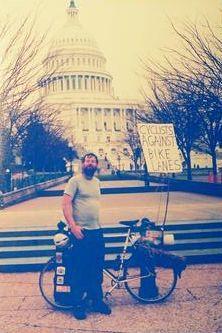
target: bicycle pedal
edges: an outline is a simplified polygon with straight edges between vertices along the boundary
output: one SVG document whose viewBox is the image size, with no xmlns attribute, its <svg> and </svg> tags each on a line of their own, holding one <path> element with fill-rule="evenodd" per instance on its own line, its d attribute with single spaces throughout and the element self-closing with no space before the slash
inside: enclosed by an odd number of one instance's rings
<svg viewBox="0 0 222 333">
<path fill-rule="evenodd" d="M 110 292 L 106 292 L 105 295 L 105 299 L 109 299 L 107 298 L 111 296 L 111 293 Z"/>
</svg>

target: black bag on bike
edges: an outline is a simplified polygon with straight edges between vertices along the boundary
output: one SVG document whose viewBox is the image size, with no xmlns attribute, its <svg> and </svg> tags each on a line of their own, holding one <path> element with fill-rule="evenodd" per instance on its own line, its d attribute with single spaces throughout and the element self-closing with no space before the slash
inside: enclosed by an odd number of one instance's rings
<svg viewBox="0 0 222 333">
<path fill-rule="evenodd" d="M 141 271 L 141 276 L 146 276 L 148 273 L 149 277 L 141 279 L 141 281 L 139 293 L 140 297 L 145 298 L 155 298 L 158 294 L 158 287 L 155 276 L 155 267 L 172 268 L 180 278 L 182 272 L 186 267 L 186 261 L 184 257 L 181 257 L 151 246 L 150 244 L 141 240 L 138 240 L 136 246 L 136 259 Z"/>
</svg>

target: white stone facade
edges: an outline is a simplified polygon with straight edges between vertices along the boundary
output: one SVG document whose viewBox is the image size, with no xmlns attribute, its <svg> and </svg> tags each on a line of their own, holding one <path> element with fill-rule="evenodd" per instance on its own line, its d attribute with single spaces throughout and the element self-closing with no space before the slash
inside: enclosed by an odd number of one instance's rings
<svg viewBox="0 0 222 333">
<path fill-rule="evenodd" d="M 112 77 L 106 69 L 106 59 L 99 49 L 95 40 L 82 27 L 79 20 L 79 11 L 76 7 L 74 1 L 71 1 L 67 10 L 67 22 L 61 30 L 56 35 L 52 42 L 48 58 L 44 65 L 46 72 L 54 73 L 50 77 L 50 79 L 46 79 L 41 82 L 43 95 L 47 100 L 47 102 L 58 106 L 61 111 L 61 118 L 66 127 L 66 131 L 65 135 L 69 138 L 70 142 L 81 146 L 86 151 L 91 151 L 95 153 L 102 159 L 106 157 L 113 167 L 124 169 L 129 169 L 130 160 L 124 155 L 129 148 L 124 141 L 129 122 L 135 119 L 135 112 L 139 107 L 138 101 L 122 100 L 115 97 L 112 82 Z"/>
</svg>

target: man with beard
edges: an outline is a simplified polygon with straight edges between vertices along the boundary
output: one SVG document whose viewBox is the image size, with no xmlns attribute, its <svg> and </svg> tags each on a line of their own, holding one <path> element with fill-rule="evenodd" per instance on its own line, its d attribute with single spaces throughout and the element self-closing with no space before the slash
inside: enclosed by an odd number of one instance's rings
<svg viewBox="0 0 222 333">
<path fill-rule="evenodd" d="M 82 160 L 82 174 L 72 177 L 67 184 L 63 196 L 63 212 L 66 220 L 74 237 L 73 256 L 73 271 L 72 294 L 74 305 L 73 313 L 76 319 L 86 319 L 86 299 L 92 301 L 92 307 L 93 311 L 108 315 L 112 312 L 106 303 L 103 302 L 103 293 L 102 288 L 104 256 L 104 243 L 102 230 L 99 221 L 99 211 L 100 191 L 99 180 L 94 175 L 98 166 L 98 159 L 96 155 L 92 153 L 87 153 Z"/>
</svg>

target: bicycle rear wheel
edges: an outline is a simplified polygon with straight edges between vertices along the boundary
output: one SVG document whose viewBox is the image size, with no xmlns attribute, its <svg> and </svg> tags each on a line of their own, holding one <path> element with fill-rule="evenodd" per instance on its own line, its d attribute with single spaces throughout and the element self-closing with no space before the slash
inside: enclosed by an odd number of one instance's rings
<svg viewBox="0 0 222 333">
<path fill-rule="evenodd" d="M 147 267 L 132 267 L 130 260 L 124 270 L 124 276 L 127 280 L 125 283 L 125 287 L 128 292 L 136 299 L 141 302 L 146 303 L 157 303 L 162 301 L 166 299 L 173 291 L 176 285 L 177 281 L 177 275 L 173 269 L 159 267 L 155 267 L 155 272 L 151 273 Z"/>
<path fill-rule="evenodd" d="M 52 257 L 45 265 L 40 273 L 39 278 L 39 285 L 40 291 L 43 297 L 47 302 L 49 304 L 54 307 L 61 309 L 71 309 L 72 305 L 58 303 L 55 299 L 54 294 L 54 280 L 56 265 L 56 258 Z"/>
</svg>

